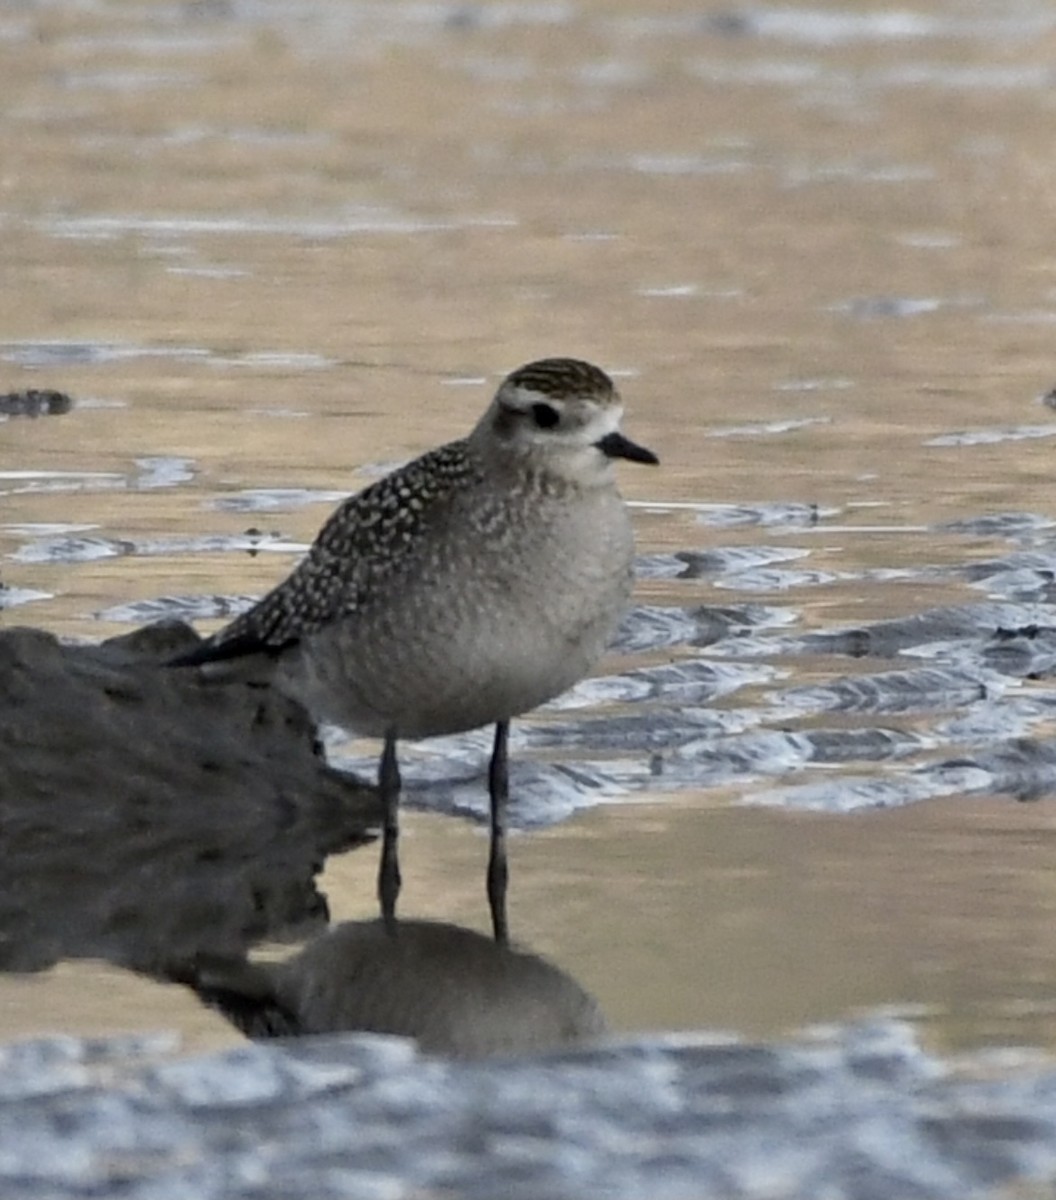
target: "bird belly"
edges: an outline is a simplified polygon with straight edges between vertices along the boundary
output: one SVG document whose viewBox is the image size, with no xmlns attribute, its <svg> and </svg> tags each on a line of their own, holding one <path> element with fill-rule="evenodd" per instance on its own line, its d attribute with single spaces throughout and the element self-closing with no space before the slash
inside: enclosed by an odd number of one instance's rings
<svg viewBox="0 0 1056 1200">
<path fill-rule="evenodd" d="M 496 628 L 483 621 L 472 628 L 451 630 L 441 639 L 387 639 L 372 647 L 366 639 L 353 653 L 326 635 L 313 638 L 311 650 L 299 653 L 290 663 L 282 683 L 317 717 L 366 736 L 382 736 L 392 728 L 402 737 L 421 738 L 460 732 L 521 714 L 562 693 L 589 672 L 603 651 L 618 614 L 611 620 L 597 621 L 571 639 L 552 634 L 527 638 L 515 627 Z"/>
<path fill-rule="evenodd" d="M 612 546 L 603 538 L 595 556 L 580 556 L 573 565 L 557 558 L 529 577 L 515 576 L 488 561 L 408 578 L 402 588 L 390 589 L 389 603 L 354 615 L 305 639 L 301 651 L 291 657 L 284 684 L 316 717 L 368 736 L 381 736 L 392 729 L 401 737 L 420 738 L 460 732 L 521 714 L 562 693 L 589 672 L 603 652 L 625 608 L 630 588 L 630 544 L 622 539 Z"/>
</svg>

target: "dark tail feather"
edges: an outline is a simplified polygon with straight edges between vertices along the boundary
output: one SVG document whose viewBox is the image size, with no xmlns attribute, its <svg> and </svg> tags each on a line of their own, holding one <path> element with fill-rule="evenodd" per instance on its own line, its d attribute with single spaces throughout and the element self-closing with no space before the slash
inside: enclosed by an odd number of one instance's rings
<svg viewBox="0 0 1056 1200">
<path fill-rule="evenodd" d="M 266 969 L 248 961 L 202 954 L 185 963 L 169 965 L 163 977 L 191 988 L 205 1006 L 218 1012 L 248 1037 L 255 1039 L 296 1036 L 303 1032 L 301 1021 L 277 997 L 270 974 Z"/>
<path fill-rule="evenodd" d="M 242 634 L 217 642 L 206 640 L 193 649 L 168 660 L 165 665 L 169 667 L 188 667 L 220 662 L 262 654 L 274 658 L 282 651 L 295 644 L 293 639 L 279 645 L 269 644 L 253 634 Z"/>
</svg>

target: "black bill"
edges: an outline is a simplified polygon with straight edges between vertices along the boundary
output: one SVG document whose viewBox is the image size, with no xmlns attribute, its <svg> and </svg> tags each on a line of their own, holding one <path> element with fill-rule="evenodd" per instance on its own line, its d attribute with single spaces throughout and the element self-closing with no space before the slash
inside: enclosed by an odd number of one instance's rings
<svg viewBox="0 0 1056 1200">
<path fill-rule="evenodd" d="M 660 462 L 658 458 L 652 451 L 637 444 L 619 432 L 613 432 L 606 435 L 595 444 L 608 458 L 622 458 L 641 463 L 656 465 Z"/>
</svg>

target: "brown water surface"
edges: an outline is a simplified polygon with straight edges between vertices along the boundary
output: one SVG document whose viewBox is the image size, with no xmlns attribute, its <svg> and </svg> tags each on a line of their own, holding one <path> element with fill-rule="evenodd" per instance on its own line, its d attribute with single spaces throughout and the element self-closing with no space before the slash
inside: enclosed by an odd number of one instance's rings
<svg viewBox="0 0 1056 1200">
<path fill-rule="evenodd" d="M 559 5 L 161 4 L 143 0 L 112 7 L 17 5 L 0 14 L 0 391 L 53 386 L 75 397 L 71 414 L 0 424 L 0 570 L 6 587 L 45 595 L 3 611 L 3 619 L 93 640 L 129 627 L 97 616 L 141 600 L 259 594 L 279 579 L 329 511 L 332 499 L 262 509 L 243 494 L 260 489 L 356 490 L 385 465 L 464 432 L 505 370 L 549 353 L 586 356 L 616 373 L 628 404 L 627 431 L 660 453 L 662 469 L 623 471 L 644 553 L 776 545 L 807 552 L 792 566 L 831 574 L 827 581 L 777 580 L 769 590 L 710 580 L 643 580 L 641 600 L 668 605 L 759 603 L 785 609 L 801 633 L 981 599 L 950 569 L 1006 550 L 1001 538 L 938 530 L 939 523 L 1011 511 L 1051 517 L 1052 417 L 1035 399 L 1052 384 L 1056 285 L 1051 12 L 1040 0 L 993 10 L 963 0 L 918 0 L 909 32 L 885 24 L 886 5 L 848 2 L 752 26 L 713 2 L 680 11 L 624 0 Z M 1056 806 L 956 795 L 895 810 L 825 816 L 738 805 L 750 789 L 686 787 L 599 806 L 513 842 L 512 918 L 517 935 L 595 991 L 618 1029 L 715 1026 L 765 1033 L 880 1006 L 913 1007 L 944 1044 L 1056 1040 Z M 185 995 L 84 964 L 0 984 L 0 1037 L 40 1030 L 175 1026 L 208 1041 L 218 1029 Z M 406 816 L 405 911 L 484 927 L 483 840 L 462 823 L 414 812 Z M 330 863 L 324 881 L 335 919 L 372 913 L 374 855 L 360 852 Z M 820 523 L 789 528 L 703 523 L 692 504 L 819 505 Z M 289 552 L 143 550 L 153 540 L 241 534 L 251 527 L 284 535 Z M 71 526 L 136 552 L 40 560 L 25 548 Z M 818 658 L 786 662 L 785 687 L 856 670 Z"/>
</svg>

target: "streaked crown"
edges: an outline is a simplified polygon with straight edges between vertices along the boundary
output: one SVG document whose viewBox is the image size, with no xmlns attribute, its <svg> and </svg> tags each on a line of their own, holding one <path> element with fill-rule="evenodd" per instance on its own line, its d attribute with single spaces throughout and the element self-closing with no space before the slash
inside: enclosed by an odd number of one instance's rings
<svg viewBox="0 0 1056 1200">
<path fill-rule="evenodd" d="M 586 361 L 568 358 L 549 358 L 524 365 L 509 374 L 503 383 L 500 393 L 521 391 L 564 400 L 575 397 L 589 398 L 596 403 L 618 402 L 619 398 L 611 378 L 600 368 Z"/>
</svg>

